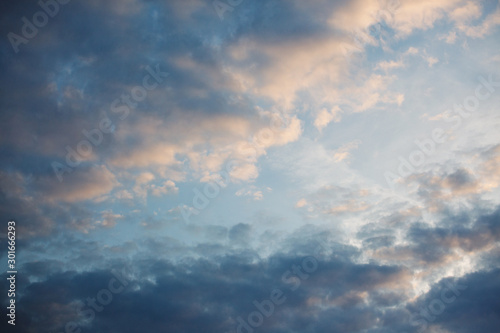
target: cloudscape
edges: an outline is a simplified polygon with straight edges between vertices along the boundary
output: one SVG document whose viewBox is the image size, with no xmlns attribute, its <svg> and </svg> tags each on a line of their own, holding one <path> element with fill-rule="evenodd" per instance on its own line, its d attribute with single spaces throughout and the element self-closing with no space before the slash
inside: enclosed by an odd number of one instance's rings
<svg viewBox="0 0 500 333">
<path fill-rule="evenodd" d="M 500 324 L 500 4 L 497 0 L 44 0 L 36 1 L 4 1 L 0 6 L 0 232 L 2 332 L 39 333 L 137 333 L 141 332 L 210 333 L 417 333 L 497 333 Z"/>
</svg>

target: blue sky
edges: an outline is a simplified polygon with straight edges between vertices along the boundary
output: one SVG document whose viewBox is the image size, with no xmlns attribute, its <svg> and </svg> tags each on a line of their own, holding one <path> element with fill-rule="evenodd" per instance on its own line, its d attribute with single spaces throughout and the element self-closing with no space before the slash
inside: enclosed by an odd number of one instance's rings
<svg viewBox="0 0 500 333">
<path fill-rule="evenodd" d="M 500 301 L 489 296 L 500 292 L 500 112 L 500 6 L 498 1 L 431 0 L 297 1 L 118 0 L 58 1 L 22 2 L 1 4 L 0 105 L 0 220 L 16 220 L 18 283 L 16 328 L 1 322 L 9 331 L 28 332 L 194 332 L 496 332 L 500 322 Z M 129 281 L 102 310 L 93 309 L 87 300 L 110 288 L 116 270 Z M 287 300 L 272 302 L 272 290 L 281 290 Z M 7 264 L 7 240 L 3 237 L 0 255 Z M 254 303 L 275 305 L 269 316 Z"/>
</svg>

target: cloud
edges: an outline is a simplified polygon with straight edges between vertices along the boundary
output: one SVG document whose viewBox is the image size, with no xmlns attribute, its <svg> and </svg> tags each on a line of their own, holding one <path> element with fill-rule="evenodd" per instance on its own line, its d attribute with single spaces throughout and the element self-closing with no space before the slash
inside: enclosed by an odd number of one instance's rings
<svg viewBox="0 0 500 333">
<path fill-rule="evenodd" d="M 270 147 L 283 145 L 297 140 L 301 133 L 301 121 L 295 117 L 284 116 L 286 122 L 280 127 L 265 126 L 265 121 L 277 116 L 270 112 L 261 112 L 261 117 L 257 118 L 224 115 L 207 117 L 201 117 L 196 115 L 186 116 L 179 115 L 179 123 L 173 124 L 157 118 L 141 118 L 138 122 L 125 127 L 116 134 L 117 143 L 124 149 L 118 150 L 109 158 L 110 164 L 115 167 L 128 169 L 139 168 L 152 168 L 165 176 L 176 175 L 179 180 L 184 180 L 185 173 L 189 170 L 177 171 L 180 166 L 186 164 L 192 172 L 191 176 L 207 181 L 214 175 L 221 172 L 231 160 L 238 165 L 231 171 L 231 176 L 238 180 L 247 180 L 256 179 L 258 172 L 255 164 L 259 156 L 265 154 L 265 150 Z M 127 141 L 133 144 L 126 145 Z M 150 133 L 156 133 L 153 137 Z"/>
<path fill-rule="evenodd" d="M 2 40 L 0 98 L 0 220 L 16 220 L 19 251 L 18 309 L 19 332 L 59 331 L 72 320 L 84 331 L 129 332 L 236 332 L 239 317 L 246 319 L 275 287 L 285 292 L 286 300 L 258 329 L 267 332 L 416 332 L 411 315 L 436 298 L 447 280 L 461 281 L 471 288 L 428 325 L 433 331 L 496 332 L 498 325 L 498 287 L 500 156 L 496 114 L 497 96 L 481 103 L 484 111 L 468 123 L 467 129 L 454 134 L 458 140 L 440 148 L 427 164 L 403 178 L 404 191 L 391 192 L 376 183 L 387 158 L 396 159 L 412 135 L 427 128 L 429 120 L 448 120 L 437 111 L 451 97 L 477 85 L 466 80 L 488 70 L 494 51 L 499 8 L 492 3 L 461 0 L 356 1 L 244 1 L 220 20 L 209 0 L 70 2 L 15 55 L 7 38 Z M 77 310 L 109 284 L 112 269 L 128 268 L 129 287 L 92 320 L 85 320 Z M 30 19 L 39 7 L 21 2 L 4 2 L 0 7 L 1 31 L 21 31 L 23 15 Z M 75 150 L 82 140 L 92 141 L 92 152 L 59 183 L 51 167 L 52 161 L 65 162 L 67 146 Z M 223 174 L 229 180 L 205 210 L 195 208 L 194 189 L 202 189 Z M 150 68 L 158 68 L 168 75 L 140 101 L 130 99 L 144 83 Z M 111 130 L 99 139 L 90 136 L 104 118 L 112 122 Z M 299 278 L 299 269 L 306 259 L 318 268 Z M 458 45 L 474 37 L 474 54 Z M 6 237 L 0 240 L 0 253 L 6 257 Z M 8 289 L 5 273 L 0 287 Z M 187 213 L 194 217 L 188 222 L 181 217 Z"/>
<path fill-rule="evenodd" d="M 123 215 L 119 214 L 114 214 L 112 211 L 108 210 L 103 212 L 102 213 L 102 220 L 97 222 L 97 224 L 101 225 L 103 227 L 107 228 L 111 228 L 115 226 L 117 221 L 118 220 L 123 218 Z"/>
<path fill-rule="evenodd" d="M 319 131 L 320 131 L 325 127 L 332 121 L 339 122 L 341 118 L 340 113 L 341 115 L 341 109 L 337 106 L 335 107 L 329 111 L 325 109 L 322 109 L 318 114 L 314 122 L 314 124 Z"/>
<path fill-rule="evenodd" d="M 428 66 L 431 67 L 435 64 L 439 62 L 439 60 L 437 58 L 430 56 L 426 58 L 427 63 L 428 61 Z"/>
<path fill-rule="evenodd" d="M 440 0 L 436 1 L 428 0 L 423 1 L 415 0 L 400 2 L 401 5 L 397 8 L 394 16 L 394 20 L 390 23 L 391 27 L 397 30 L 397 34 L 400 38 L 407 36 L 417 29 L 426 30 L 434 27 L 434 24 L 439 20 L 445 17 L 446 13 L 455 8 L 460 4 L 461 0 Z"/>
<path fill-rule="evenodd" d="M 347 159 L 351 156 L 350 153 L 351 150 L 357 149 L 361 142 L 360 140 L 356 140 L 348 143 L 342 146 L 336 150 L 334 151 L 334 155 L 333 157 L 335 162 L 339 162 L 343 161 Z"/>
<path fill-rule="evenodd" d="M 44 193 L 45 197 L 50 200 L 56 200 L 66 202 L 75 202 L 93 199 L 111 192 L 119 184 L 114 175 L 106 166 L 97 166 L 89 168 L 77 168 L 60 183 L 54 175 L 48 175 L 38 180 L 35 184 L 36 190 Z"/>
<path fill-rule="evenodd" d="M 482 266 L 474 267 L 472 263 L 476 262 L 475 258 L 488 254 L 497 246 L 500 239 L 499 229 L 496 222 L 500 216 L 498 209 L 489 213 L 484 213 L 476 217 L 470 225 L 454 222 L 450 224 L 442 223 L 435 227 L 420 223 L 413 223 L 405 238 L 410 243 L 406 245 L 390 245 L 378 248 L 374 257 L 385 258 L 392 261 L 397 260 L 418 267 L 425 268 L 426 274 L 441 272 L 444 266 L 461 272 L 474 270 Z M 457 221 L 458 217 L 450 217 L 451 221 Z"/>
<path fill-rule="evenodd" d="M 168 180 L 163 183 L 163 185 L 157 186 L 153 185 L 152 189 L 152 193 L 154 196 L 158 196 L 175 193 L 178 193 L 179 189 L 176 187 L 175 183 L 169 180 Z"/>
<path fill-rule="evenodd" d="M 145 262 L 125 275 L 129 283 L 123 292 L 113 295 L 113 300 L 91 321 L 85 321 L 77 308 L 88 309 L 86 298 L 95 296 L 101 290 L 108 287 L 110 280 L 115 277 L 107 270 L 95 269 L 88 272 L 79 272 L 54 273 L 45 280 L 28 283 L 16 311 L 31 319 L 19 323 L 20 329 L 27 332 L 42 326 L 50 330 L 60 330 L 68 321 L 74 321 L 82 328 L 98 330 L 111 324 L 112 332 L 133 332 L 137 327 L 137 318 L 143 318 L 140 326 L 148 330 L 173 329 L 183 332 L 202 329 L 206 332 L 235 331 L 238 324 L 237 317 L 247 318 L 248 314 L 255 310 L 254 300 L 261 301 L 269 297 L 269 288 L 274 287 L 280 288 L 285 293 L 286 303 L 275 309 L 274 314 L 263 324 L 262 329 L 277 330 L 286 322 L 290 329 L 299 330 L 304 329 L 304 319 L 311 314 L 319 318 L 311 328 L 321 331 L 323 327 L 332 323 L 331 313 L 346 325 L 358 325 L 367 329 L 375 323 L 365 315 L 376 316 L 378 311 L 363 303 L 373 295 L 379 295 L 381 288 L 393 287 L 398 288 L 407 285 L 408 276 L 404 269 L 395 267 L 353 263 L 336 259 L 319 260 L 317 272 L 308 274 L 309 278 L 301 282 L 299 290 L 291 291 L 297 280 L 282 280 L 282 276 L 296 264 L 301 264 L 302 259 L 285 255 L 275 255 L 267 261 L 256 260 L 252 255 L 241 253 L 221 258 L 212 263 L 201 260 L 192 260 L 179 267 L 167 261 L 158 261 L 153 265 Z M 242 241 L 248 236 L 248 226 L 241 224 L 230 231 L 230 238 L 237 242 Z M 291 315 L 295 320 L 287 320 Z"/>
<path fill-rule="evenodd" d="M 154 183 L 156 178 L 154 174 L 150 172 L 144 172 L 135 177 L 135 185 L 133 189 L 135 195 L 142 200 L 146 200 L 149 193 L 154 196 L 159 197 L 163 195 L 172 194 L 177 194 L 179 190 L 175 183 L 170 180 L 166 180 L 162 181 L 158 180 Z M 131 194 L 125 190 L 125 192 L 120 192 L 119 196 L 123 199 L 130 199 L 134 197 Z"/>
<path fill-rule="evenodd" d="M 251 188 L 243 188 L 239 190 L 234 194 L 237 196 L 245 196 L 252 197 L 254 201 L 258 201 L 262 200 L 264 196 L 263 191 L 254 186 L 249 187 Z M 270 187 L 265 189 L 269 192 L 270 191 L 271 191 Z"/>
<path fill-rule="evenodd" d="M 378 64 L 377 63 L 377 68 L 386 71 L 399 68 L 403 68 L 405 66 L 403 62 L 401 60 L 399 61 L 395 61 L 391 60 L 393 61 L 383 61 Z"/>
<path fill-rule="evenodd" d="M 468 1 L 465 5 L 457 8 L 452 11 L 449 15 L 452 20 L 460 24 L 467 23 L 480 17 L 482 13 L 482 9 L 480 4 L 470 1 Z"/>
<path fill-rule="evenodd" d="M 433 302 L 445 304 L 442 300 L 443 291 L 448 291 L 445 298 L 452 301 L 446 303 L 442 312 L 440 304 L 435 307 L 439 306 L 439 315 L 432 315 L 431 320 L 426 322 L 424 326 L 435 330 L 439 329 L 461 333 L 473 332 L 478 330 L 484 332 L 494 332 L 500 323 L 500 319 L 497 314 L 500 307 L 498 299 L 492 296 L 499 292 L 500 287 L 498 283 L 500 275 L 499 269 L 494 269 L 487 271 L 482 271 L 469 274 L 455 281 L 449 281 L 452 279 L 444 279 L 432 287 L 430 291 L 419 299 L 409 308 L 416 314 L 415 325 L 424 318 L 417 309 L 421 309 L 431 305 Z M 457 284 L 462 288 L 456 291 L 448 292 L 450 283 Z"/>
<path fill-rule="evenodd" d="M 300 208 L 305 207 L 307 204 L 307 200 L 303 198 L 298 201 L 297 202 L 295 206 L 295 207 Z"/>
<path fill-rule="evenodd" d="M 473 202 L 480 196 L 495 191 L 500 183 L 500 178 L 497 171 L 499 162 L 498 158 L 500 150 L 497 145 L 474 149 L 474 150 L 464 155 L 472 159 L 476 162 L 467 166 L 467 158 L 462 162 L 455 162 L 453 167 L 444 167 L 434 168 L 430 171 L 416 172 L 408 176 L 404 181 L 409 185 L 413 184 L 417 185 L 416 193 L 425 203 L 429 210 L 436 212 L 448 209 L 455 203 L 468 201 Z"/>
<path fill-rule="evenodd" d="M 245 244 L 248 242 L 250 234 L 252 228 L 249 224 L 239 223 L 230 229 L 228 235 L 229 239 L 233 242 L 238 243 Z"/>
<path fill-rule="evenodd" d="M 450 18 L 454 21 L 458 31 L 463 32 L 466 36 L 474 38 L 484 38 L 484 36 L 491 33 L 494 28 L 500 25 L 500 8 L 497 6 L 496 10 L 492 13 L 488 13 L 482 22 L 476 25 L 473 24 L 473 21 L 477 21 L 482 15 L 482 9 L 480 4 L 470 1 L 468 1 L 464 6 L 456 9 L 450 14 Z"/>
</svg>

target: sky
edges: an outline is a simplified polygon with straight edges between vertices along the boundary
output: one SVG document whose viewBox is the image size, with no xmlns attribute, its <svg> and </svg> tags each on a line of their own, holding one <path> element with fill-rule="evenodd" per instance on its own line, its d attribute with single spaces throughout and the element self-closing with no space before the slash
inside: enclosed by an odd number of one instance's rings
<svg viewBox="0 0 500 333">
<path fill-rule="evenodd" d="M 2 332 L 42 333 L 81 332 L 133 333 L 138 332 L 300 333 L 345 332 L 372 333 L 446 333 L 499 332 L 500 312 L 500 3 L 492 0 L 163 0 L 45 0 L 37 1 L 5 1 L 0 4 L 0 231 Z M 8 221 L 15 221 L 15 297 L 8 296 Z M 9 303 L 15 298 L 15 325 L 9 322 Z"/>
</svg>

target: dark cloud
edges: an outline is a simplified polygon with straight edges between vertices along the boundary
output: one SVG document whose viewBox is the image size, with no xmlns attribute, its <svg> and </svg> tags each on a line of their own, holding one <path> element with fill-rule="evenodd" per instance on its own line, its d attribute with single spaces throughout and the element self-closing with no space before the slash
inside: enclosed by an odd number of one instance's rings
<svg viewBox="0 0 500 333">
<path fill-rule="evenodd" d="M 458 226 L 446 228 L 439 227 L 437 228 L 430 228 L 420 225 L 415 225 L 409 230 L 408 237 L 415 244 L 413 250 L 416 255 L 426 261 L 431 262 L 442 259 L 444 255 L 453 253 L 454 249 L 460 249 L 469 252 L 484 249 L 500 240 L 500 209 L 489 214 L 481 215 L 471 227 L 466 227 Z"/>
<path fill-rule="evenodd" d="M 262 331 L 283 332 L 286 322 L 286 330 L 297 330 L 322 332 L 331 331 L 353 330 L 372 327 L 381 314 L 376 309 L 366 306 L 365 300 L 372 294 L 377 305 L 389 306 L 395 304 L 394 295 L 382 296 L 379 289 L 405 279 L 405 270 L 397 267 L 370 265 L 362 265 L 327 257 L 318 257 L 316 269 L 303 265 L 304 257 L 274 256 L 266 260 L 260 260 L 250 253 L 241 252 L 214 260 L 186 260 L 175 265 L 167 261 L 150 259 L 136 262 L 133 269 L 130 263 L 120 267 L 117 263 L 108 264 L 121 272 L 124 266 L 130 282 L 124 292 L 114 295 L 112 302 L 89 323 L 84 322 L 76 309 L 90 297 L 96 297 L 99 291 L 107 287 L 113 276 L 110 271 L 96 270 L 85 272 L 61 271 L 60 263 L 52 261 L 25 265 L 23 269 L 27 275 L 36 279 L 31 282 L 25 281 L 19 285 L 18 311 L 31 319 L 19 321 L 19 329 L 23 332 L 48 332 L 61 328 L 69 321 L 78 322 L 85 331 L 135 332 L 139 329 L 156 331 L 167 330 L 179 332 L 190 332 L 200 330 L 207 332 L 234 332 L 238 315 L 245 318 L 255 309 L 254 300 L 261 302 L 269 298 L 272 290 L 277 288 L 283 291 L 286 301 L 277 307 L 274 314 L 262 324 Z M 292 272 L 296 266 L 309 267 L 309 274 L 303 269 L 297 274 Z M 319 319 L 314 321 L 309 320 L 311 315 Z"/>
<path fill-rule="evenodd" d="M 229 238 L 232 242 L 246 244 L 249 240 L 250 235 L 251 231 L 251 225 L 242 223 L 236 225 L 229 230 L 229 235 L 228 233 Z"/>
<path fill-rule="evenodd" d="M 456 333 L 483 332 L 497 332 L 500 324 L 500 300 L 496 296 L 500 291 L 500 270 L 497 268 L 490 271 L 482 271 L 469 274 L 459 279 L 444 279 L 432 287 L 430 291 L 409 307 L 414 315 L 415 325 L 419 330 L 421 326 L 432 327 L 440 327 Z M 422 316 L 422 309 L 427 309 L 427 313 Z"/>
<path fill-rule="evenodd" d="M 282 290 L 287 301 L 275 307 L 274 312 L 258 329 L 264 332 L 418 332 L 423 323 L 420 310 L 441 296 L 442 289 L 451 285 L 467 286 L 453 302 L 446 305 L 446 309 L 425 325 L 448 329 L 452 331 L 472 333 L 479 326 L 482 332 L 495 332 L 500 316 L 495 296 L 497 292 L 498 269 L 470 274 L 460 279 L 446 278 L 435 284 L 428 293 L 409 303 L 413 295 L 412 282 L 414 276 L 410 268 L 399 264 L 362 263 L 363 253 L 352 247 L 332 242 L 334 235 L 319 227 L 309 226 L 298 230 L 283 241 L 282 250 L 264 259 L 250 249 L 233 250 L 228 255 L 228 249 L 219 244 L 202 244 L 192 248 L 173 239 L 149 239 L 136 245 L 130 242 L 121 246 L 105 249 L 98 243 L 67 238 L 51 244 L 59 249 L 75 249 L 66 253 L 74 265 L 70 267 L 57 260 L 45 260 L 27 263 L 20 268 L 24 273 L 19 282 L 18 312 L 20 332 L 56 332 L 69 322 L 76 322 L 83 332 L 135 332 L 139 330 L 189 332 L 202 330 L 206 332 L 235 332 L 238 317 L 247 319 L 256 308 L 253 303 L 268 300 L 273 289 Z M 455 246 L 460 246 L 467 250 L 475 250 L 498 240 L 499 209 L 488 214 L 478 216 L 469 228 L 457 226 L 451 230 L 414 225 L 409 232 L 415 257 L 432 262 Z M 124 292 L 113 295 L 113 301 L 90 321 L 84 319 L 78 309 L 86 309 L 87 297 L 96 297 L 100 290 L 107 288 L 112 277 L 111 268 L 122 271 L 130 281 Z M 251 226 L 241 223 L 229 229 L 213 226 L 206 229 L 209 235 L 227 236 L 235 242 L 243 241 L 248 235 Z M 369 248 L 390 247 L 395 240 L 385 235 L 366 239 Z M 49 254 L 49 248 L 40 242 L 25 246 L 32 251 Z M 175 263 L 168 256 L 179 258 Z M 125 252 L 133 255 L 126 259 Z M 477 237 L 487 243 L 475 241 Z M 116 259 L 111 261 L 113 250 Z"/>
</svg>

